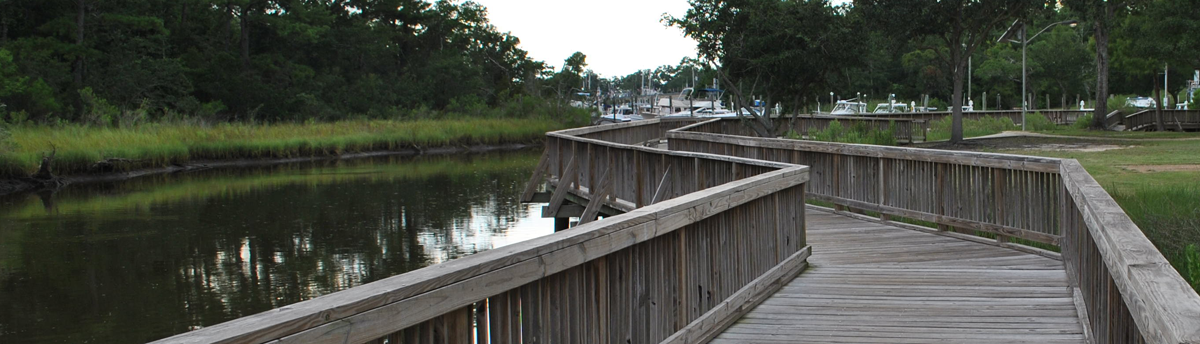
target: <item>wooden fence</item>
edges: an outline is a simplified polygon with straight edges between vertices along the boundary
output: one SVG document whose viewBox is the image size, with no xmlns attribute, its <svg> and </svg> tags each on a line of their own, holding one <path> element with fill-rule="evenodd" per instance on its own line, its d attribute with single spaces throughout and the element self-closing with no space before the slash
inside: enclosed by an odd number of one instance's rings
<svg viewBox="0 0 1200 344">
<path fill-rule="evenodd" d="M 781 117 L 773 118 L 777 126 L 785 128 L 784 132 L 791 130 L 800 135 L 809 135 L 815 131 L 825 130 L 832 123 L 836 121 L 844 128 L 848 129 L 856 125 L 864 125 L 871 129 L 878 130 L 892 130 L 897 142 L 908 143 L 925 141 L 928 128 L 928 124 L 925 120 L 915 119 L 886 119 L 866 117 L 836 116 L 813 116 L 803 115 L 795 117 Z M 747 120 L 718 120 L 706 119 L 703 125 L 695 126 L 690 126 L 689 131 L 698 132 L 724 133 L 733 135 L 748 136 L 758 136 L 755 132 L 742 122 Z"/>
<path fill-rule="evenodd" d="M 1080 118 L 1086 115 L 1092 114 L 1095 111 L 1087 110 L 1069 110 L 1043 109 L 1041 110 L 1030 110 L 1026 112 L 1027 114 L 1040 113 L 1052 122 L 1059 125 L 1068 125 L 1072 124 Z M 896 119 L 915 119 L 924 120 L 930 122 L 938 121 L 952 114 L 948 111 L 931 112 L 893 113 L 875 113 L 859 114 L 855 116 L 862 117 Z M 1018 125 L 1021 123 L 1022 116 L 1020 110 L 991 110 L 987 111 L 971 111 L 963 112 L 963 118 L 977 120 L 986 116 L 997 118 L 1008 118 Z"/>
<path fill-rule="evenodd" d="M 707 122 L 667 132 L 670 149 L 770 160 L 811 166 L 810 199 L 827 201 L 843 207 L 879 212 L 885 218 L 893 216 L 936 223 L 943 228 L 955 227 L 995 234 L 999 245 L 1030 251 L 1061 259 L 1085 309 L 1088 330 L 1097 343 L 1200 343 L 1200 298 L 1106 193 L 1076 161 L 1012 155 L 946 151 L 759 138 L 691 131 L 695 127 L 714 125 Z M 1055 254 L 1010 242 L 1012 237 L 1057 246 L 1063 253 Z"/>
<path fill-rule="evenodd" d="M 613 195 L 642 206 L 635 210 L 535 239 L 487 251 L 288 306 L 164 339 L 161 343 L 653 343 L 669 338 L 693 343 L 708 338 L 802 270 L 810 251 L 805 245 L 804 197 L 809 168 L 790 164 L 686 152 L 676 152 L 580 137 L 587 135 L 606 137 L 605 129 L 626 132 L 630 137 L 608 137 L 617 142 L 639 142 L 663 123 L 653 120 L 635 124 L 576 129 L 549 133 L 543 167 L 560 188 L 600 192 L 612 189 Z M 642 187 L 659 184 L 675 175 L 670 191 L 657 200 Z"/>
<path fill-rule="evenodd" d="M 1162 125 L 1164 130 L 1175 131 L 1200 130 L 1200 109 L 1196 110 L 1162 110 Z M 1126 130 L 1157 130 L 1158 119 L 1155 110 L 1143 110 L 1124 117 L 1124 122 L 1126 126 Z"/>
</svg>

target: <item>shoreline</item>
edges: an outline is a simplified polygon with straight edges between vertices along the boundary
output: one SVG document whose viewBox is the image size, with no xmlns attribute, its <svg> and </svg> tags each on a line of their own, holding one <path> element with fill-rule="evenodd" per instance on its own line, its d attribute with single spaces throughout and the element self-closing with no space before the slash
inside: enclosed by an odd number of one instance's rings
<svg viewBox="0 0 1200 344">
<path fill-rule="evenodd" d="M 73 184 L 84 184 L 122 181 L 150 175 L 199 171 L 217 168 L 263 166 L 302 162 L 328 160 L 346 160 L 388 156 L 417 156 L 426 155 L 469 154 L 496 151 L 511 151 L 541 146 L 541 143 L 507 143 L 503 144 L 493 144 L 462 146 L 444 146 L 425 149 L 409 148 L 395 150 L 377 151 L 332 155 L 325 155 L 291 158 L 232 159 L 228 160 L 202 160 L 162 167 L 136 169 L 131 171 L 57 176 L 62 184 L 56 188 L 64 188 Z M 0 179 L 0 197 L 5 197 L 48 190 L 45 184 L 31 178 Z"/>
</svg>

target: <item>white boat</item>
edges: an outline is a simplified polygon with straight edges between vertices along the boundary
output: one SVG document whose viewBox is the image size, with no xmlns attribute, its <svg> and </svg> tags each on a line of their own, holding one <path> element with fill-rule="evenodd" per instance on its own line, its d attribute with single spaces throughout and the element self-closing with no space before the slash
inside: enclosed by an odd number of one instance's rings
<svg viewBox="0 0 1200 344">
<path fill-rule="evenodd" d="M 1157 106 L 1157 102 L 1153 98 L 1149 97 L 1142 97 L 1139 96 L 1135 97 L 1131 97 L 1126 99 L 1125 106 L 1129 107 L 1144 108 L 1153 108 Z"/>
<path fill-rule="evenodd" d="M 867 104 L 865 103 L 854 100 L 841 100 L 836 103 L 835 107 L 831 110 L 830 114 L 835 115 L 853 115 L 857 114 L 868 113 Z"/>
<path fill-rule="evenodd" d="M 872 113 L 901 113 L 910 112 L 909 105 L 902 103 L 892 103 L 888 104 L 878 104 L 876 108 Z"/>
<path fill-rule="evenodd" d="M 610 112 L 601 116 L 594 121 L 596 124 L 615 123 L 629 122 L 643 119 L 643 116 L 639 115 L 629 106 L 618 106 L 613 108 Z"/>
</svg>

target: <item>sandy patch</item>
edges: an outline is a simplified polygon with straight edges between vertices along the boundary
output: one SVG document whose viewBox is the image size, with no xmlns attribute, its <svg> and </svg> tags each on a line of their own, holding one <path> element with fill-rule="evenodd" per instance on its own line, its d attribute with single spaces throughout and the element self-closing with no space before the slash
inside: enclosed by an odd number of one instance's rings
<svg viewBox="0 0 1200 344">
<path fill-rule="evenodd" d="M 1133 147 L 1134 146 L 1129 146 L 1102 144 L 1034 144 L 1030 145 L 1023 145 L 1007 149 L 1012 150 L 1030 150 L 1053 151 L 1091 152 L 1101 152 L 1111 150 L 1124 149 Z"/>
<path fill-rule="evenodd" d="M 1120 166 L 1125 169 L 1144 173 L 1155 172 L 1191 172 L 1193 171 L 1200 172 L 1200 164 L 1181 164 L 1177 165 L 1132 165 Z"/>
</svg>

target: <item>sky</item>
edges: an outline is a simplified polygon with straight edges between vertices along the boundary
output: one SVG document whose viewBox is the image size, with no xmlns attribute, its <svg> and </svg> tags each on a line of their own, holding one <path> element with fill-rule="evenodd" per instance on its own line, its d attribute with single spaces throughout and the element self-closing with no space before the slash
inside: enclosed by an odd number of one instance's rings
<svg viewBox="0 0 1200 344">
<path fill-rule="evenodd" d="M 544 61 L 558 69 L 563 65 L 563 61 L 576 51 L 585 53 L 588 67 L 605 78 L 629 75 L 640 69 L 650 69 L 664 65 L 676 65 L 683 57 L 696 57 L 696 42 L 684 36 L 678 28 L 664 26 L 659 20 L 664 12 L 674 16 L 683 16 L 689 7 L 686 0 L 472 0 L 488 8 L 488 19 L 501 32 L 509 32 L 521 40 L 520 47 L 528 52 L 532 59 Z"/>
</svg>

